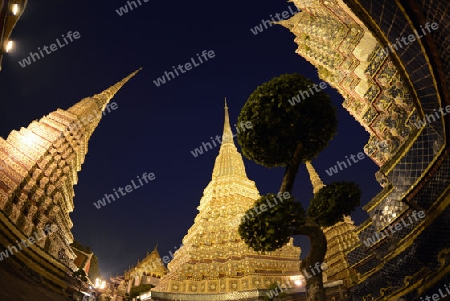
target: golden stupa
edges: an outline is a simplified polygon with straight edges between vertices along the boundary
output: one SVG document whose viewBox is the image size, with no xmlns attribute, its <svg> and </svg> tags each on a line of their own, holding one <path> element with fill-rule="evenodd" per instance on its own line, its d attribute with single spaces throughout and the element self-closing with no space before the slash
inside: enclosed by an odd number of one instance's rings
<svg viewBox="0 0 450 301">
<path fill-rule="evenodd" d="M 164 294 L 164 298 L 178 298 L 182 295 L 223 294 L 233 295 L 234 300 L 245 298 L 249 291 L 254 292 L 259 289 L 266 289 L 274 282 L 289 284 L 292 276 L 300 276 L 300 248 L 294 246 L 292 240 L 281 249 L 263 254 L 250 249 L 239 236 L 238 227 L 244 214 L 260 196 L 254 182 L 248 179 L 246 174 L 243 160 L 234 143 L 228 115 L 228 108 L 225 102 L 225 119 L 221 147 L 215 162 L 211 181 L 205 189 L 198 208 L 199 212 L 196 217 L 192 226 L 182 240 L 183 245 L 174 255 L 173 259 L 168 265 L 169 273 L 162 278 L 159 285 L 152 291 L 152 295 Z"/>
</svg>

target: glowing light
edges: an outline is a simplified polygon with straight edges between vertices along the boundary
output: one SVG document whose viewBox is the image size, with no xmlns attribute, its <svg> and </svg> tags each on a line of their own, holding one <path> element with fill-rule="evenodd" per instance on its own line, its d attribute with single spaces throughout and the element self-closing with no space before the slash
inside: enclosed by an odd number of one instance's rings
<svg viewBox="0 0 450 301">
<path fill-rule="evenodd" d="M 17 4 L 13 4 L 12 7 L 12 11 L 13 15 L 17 16 L 16 15 L 18 14 L 19 10 L 19 5 Z"/>
<path fill-rule="evenodd" d="M 13 48 L 13 42 L 12 41 L 8 41 L 8 43 L 7 43 L 5 51 L 8 52 Z"/>
<path fill-rule="evenodd" d="M 106 287 L 106 283 L 105 281 L 98 278 L 96 278 L 95 281 L 94 287 L 100 289 L 104 289 Z"/>
<path fill-rule="evenodd" d="M 302 286 L 305 282 L 305 277 L 302 275 L 297 275 L 295 276 L 290 276 L 290 280 L 292 281 L 295 286 Z"/>
<path fill-rule="evenodd" d="M 146 292 L 148 293 L 141 294 L 140 297 L 141 300 L 150 300 L 151 298 L 151 292 Z"/>
</svg>

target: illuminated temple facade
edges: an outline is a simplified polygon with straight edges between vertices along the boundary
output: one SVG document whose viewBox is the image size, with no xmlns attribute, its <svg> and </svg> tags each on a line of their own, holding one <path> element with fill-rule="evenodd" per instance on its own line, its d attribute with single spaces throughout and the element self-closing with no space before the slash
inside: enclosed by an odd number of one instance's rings
<svg viewBox="0 0 450 301">
<path fill-rule="evenodd" d="M 193 296 L 197 295 L 194 300 L 238 300 L 258 296 L 257 289 L 267 289 L 271 283 L 277 282 L 285 284 L 290 282 L 291 276 L 300 276 L 300 248 L 293 246 L 292 238 L 289 243 L 278 250 L 264 254 L 254 251 L 248 247 L 240 237 L 238 227 L 245 212 L 252 207 L 260 195 L 254 182 L 248 179 L 242 158 L 235 146 L 229 120 L 227 107 L 225 107 L 225 122 L 220 150 L 215 162 L 211 181 L 205 189 L 198 208 L 199 212 L 196 217 L 193 225 L 182 240 L 183 245 L 174 255 L 173 259 L 168 265 L 169 273 L 161 279 L 160 284 L 152 292 L 152 298 L 157 297 L 166 300 L 190 300 L 189 295 Z M 220 295 L 226 296 L 230 299 L 220 299 Z M 203 294 L 205 299 L 200 299 Z"/>
<path fill-rule="evenodd" d="M 337 90 L 343 97 L 343 107 L 368 131 L 369 139 L 363 151 L 381 168 L 375 175 L 383 189 L 364 207 L 370 218 L 354 229 L 347 223 L 335 225 L 345 227 L 359 237 L 344 252 L 348 266 L 356 271 L 356 275 L 350 278 L 350 293 L 352 300 L 418 300 L 421 296 L 432 295 L 444 288 L 450 278 L 450 240 L 446 239 L 450 223 L 450 149 L 448 145 L 450 118 L 448 114 L 437 118 L 425 118 L 450 104 L 450 10 L 448 1 L 430 0 L 383 1 L 373 0 L 292 0 L 300 11 L 290 19 L 278 22 L 293 33 L 298 46 L 297 53 L 317 68 L 319 77 Z M 362 242 L 393 225 L 415 211 L 423 210 L 427 217 L 367 247 Z M 438 24 L 438 29 L 420 37 L 416 34 L 427 22 Z M 416 36 L 416 40 L 400 48 L 399 40 L 410 35 Z M 418 120 L 424 120 L 425 124 L 419 125 Z"/>
<path fill-rule="evenodd" d="M 298 44 L 297 53 L 318 68 L 318 76 L 335 88 L 344 98 L 343 107 L 363 126 L 370 135 L 369 140 L 364 150 L 372 160 L 381 166 L 390 159 L 413 131 L 417 130 L 412 123 L 416 121 L 417 115 L 409 90 L 387 53 L 382 50 L 381 46 L 367 28 L 341 0 L 322 1 L 300 0 L 294 2 L 303 12 L 297 14 L 288 20 L 279 22 L 297 36 L 294 41 Z"/>
<path fill-rule="evenodd" d="M 81 168 L 88 150 L 88 142 L 101 119 L 102 113 L 112 98 L 126 82 L 139 71 L 135 71 L 124 79 L 100 93 L 83 99 L 67 110 L 57 109 L 39 120 L 34 121 L 27 127 L 10 133 L 6 140 L 0 138 L 0 228 L 0 245 L 6 247 L 15 241 L 26 240 L 36 231 L 42 231 L 46 225 L 56 224 L 56 231 L 19 252 L 15 253 L 11 259 L 30 270 L 41 275 L 55 287 L 64 288 L 68 287 L 66 275 L 77 268 L 74 262 L 76 255 L 70 246 L 73 241 L 71 230 L 73 225 L 69 215 L 74 209 L 74 185 L 78 183 L 77 173 Z"/>
<path fill-rule="evenodd" d="M 164 264 L 156 247 L 151 253 L 150 253 L 142 260 L 137 263 L 135 267 L 131 268 L 124 273 L 124 280 L 122 284 L 121 284 L 124 288 L 124 293 L 130 293 L 132 287 L 136 287 L 143 284 L 151 284 L 153 287 L 158 285 L 162 277 L 167 274 L 167 269 Z"/>
</svg>

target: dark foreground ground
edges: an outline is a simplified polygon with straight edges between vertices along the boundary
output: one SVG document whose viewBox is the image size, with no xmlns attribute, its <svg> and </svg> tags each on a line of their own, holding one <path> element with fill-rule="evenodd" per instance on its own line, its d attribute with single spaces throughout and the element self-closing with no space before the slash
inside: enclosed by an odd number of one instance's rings
<svg viewBox="0 0 450 301">
<path fill-rule="evenodd" d="M 67 297 L 62 294 L 59 294 L 46 287 L 41 283 L 39 277 L 27 275 L 24 272 L 15 270 L 7 261 L 0 261 L 0 301 L 68 301 L 73 299 L 71 297 Z"/>
</svg>

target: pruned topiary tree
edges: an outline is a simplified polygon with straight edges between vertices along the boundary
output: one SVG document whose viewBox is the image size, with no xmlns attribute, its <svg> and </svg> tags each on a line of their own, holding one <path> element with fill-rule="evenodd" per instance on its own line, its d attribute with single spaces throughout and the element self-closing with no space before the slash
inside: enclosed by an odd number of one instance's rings
<svg viewBox="0 0 450 301">
<path fill-rule="evenodd" d="M 245 213 L 252 218 L 243 219 L 239 227 L 240 236 L 252 248 L 257 251 L 274 251 L 287 243 L 292 235 L 304 235 L 309 238 L 311 246 L 310 252 L 300 266 L 302 271 L 308 267 L 323 263 L 327 249 L 327 241 L 321 227 L 330 226 L 341 220 L 359 205 L 361 192 L 356 184 L 347 182 L 333 183 L 321 189 L 310 202 L 307 212 L 292 195 L 292 191 L 299 165 L 312 160 L 326 147 L 337 131 L 337 122 L 336 111 L 329 96 L 317 88 L 313 82 L 299 74 L 284 74 L 261 85 L 251 94 L 240 113 L 237 122 L 250 121 L 253 126 L 252 130 L 238 133 L 238 142 L 242 149 L 242 153 L 249 159 L 268 168 L 281 166 L 286 168 L 279 193 L 289 192 L 289 198 L 255 216 L 251 214 L 250 209 Z M 307 299 L 314 301 L 326 301 L 322 280 L 322 273 L 314 273 L 314 275 L 305 275 L 307 286 Z M 261 205 L 275 196 L 268 193 L 257 200 L 255 206 Z M 287 101 L 295 97 L 302 100 L 296 103 Z"/>
<path fill-rule="evenodd" d="M 325 227 L 331 226 L 339 221 L 343 221 L 343 215 L 348 215 L 360 204 L 361 192 L 357 184 L 350 182 L 334 182 L 319 190 L 311 201 L 308 210 L 308 216 L 312 217 L 316 222 Z"/>
</svg>

